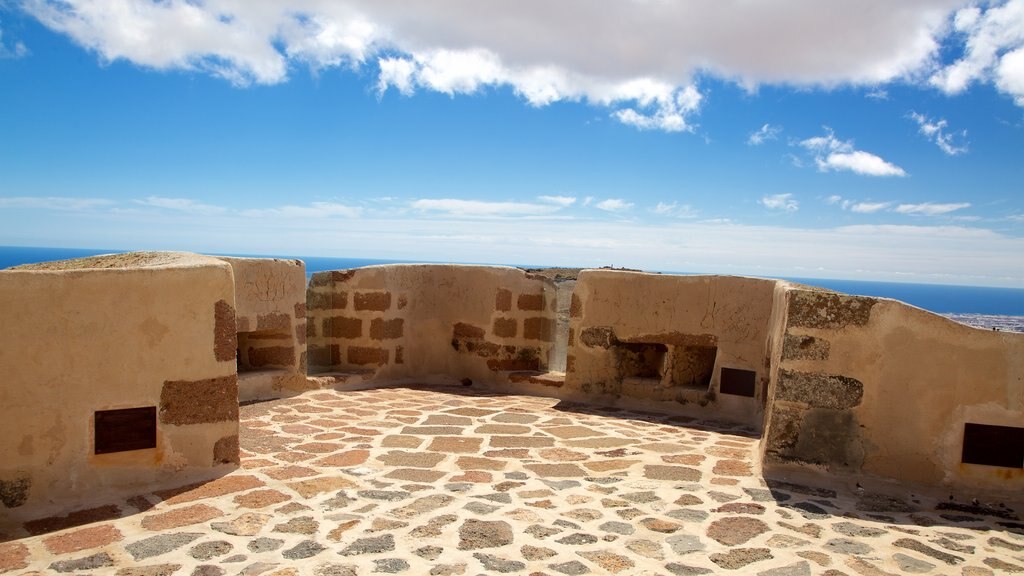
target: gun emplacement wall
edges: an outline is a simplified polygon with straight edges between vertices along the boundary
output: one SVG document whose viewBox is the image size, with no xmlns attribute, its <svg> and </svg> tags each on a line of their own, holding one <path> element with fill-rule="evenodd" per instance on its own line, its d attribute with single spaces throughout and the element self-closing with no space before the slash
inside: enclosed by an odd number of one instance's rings
<svg viewBox="0 0 1024 576">
<path fill-rule="evenodd" d="M 0 302 L 3 306 L 3 328 L 0 332 L 0 362 L 5 370 L 0 383 L 0 514 L 39 514 L 44 511 L 119 493 L 136 493 L 214 475 L 218 466 L 238 464 L 238 410 L 235 362 L 234 289 L 230 265 L 218 260 L 194 255 L 157 253 L 101 257 L 0 273 Z"/>
</svg>

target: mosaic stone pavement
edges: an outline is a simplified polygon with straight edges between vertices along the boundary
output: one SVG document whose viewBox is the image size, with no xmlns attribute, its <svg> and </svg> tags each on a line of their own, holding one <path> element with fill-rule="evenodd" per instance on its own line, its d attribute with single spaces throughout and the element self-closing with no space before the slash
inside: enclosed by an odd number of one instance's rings
<svg viewBox="0 0 1024 576">
<path fill-rule="evenodd" d="M 384 389 L 356 392 L 321 391 L 242 407 L 242 468 L 213 482 L 186 489 L 149 494 L 64 517 L 31 522 L 18 529 L 37 534 L 0 543 L 0 574 L 216 575 L 489 574 L 755 574 L 759 576 L 929 574 L 974 576 L 1024 572 L 1024 526 L 1007 506 L 936 501 L 908 495 L 906 500 L 781 484 L 766 484 L 754 467 L 758 440 L 733 427 L 645 413 L 603 410 L 534 397 L 492 396 L 462 388 Z"/>
</svg>

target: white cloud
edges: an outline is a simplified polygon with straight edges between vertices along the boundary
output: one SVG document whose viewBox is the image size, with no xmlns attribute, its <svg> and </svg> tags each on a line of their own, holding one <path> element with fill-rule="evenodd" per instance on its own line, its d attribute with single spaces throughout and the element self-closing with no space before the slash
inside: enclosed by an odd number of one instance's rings
<svg viewBox="0 0 1024 576">
<path fill-rule="evenodd" d="M 879 89 L 872 90 L 866 93 L 865 96 L 870 99 L 881 101 L 885 101 L 889 99 L 888 91 L 882 88 L 877 88 Z"/>
<path fill-rule="evenodd" d="M 1018 105 L 1024 106 L 1024 0 L 984 3 L 984 8 L 975 4 L 960 9 L 954 14 L 952 30 L 966 38 L 963 56 L 951 64 L 940 69 L 931 76 L 930 82 L 948 94 L 957 94 L 967 89 L 972 83 L 992 81 L 998 89 L 1014 98 Z"/>
<path fill-rule="evenodd" d="M 895 212 L 903 214 L 916 214 L 928 216 L 932 216 L 941 215 L 967 208 L 972 205 L 969 203 L 933 203 L 927 202 L 918 204 L 901 204 L 894 208 Z"/>
<path fill-rule="evenodd" d="M 820 171 L 851 171 L 858 174 L 872 176 L 905 176 L 906 172 L 901 168 L 889 162 L 874 154 L 854 149 L 853 141 L 843 141 L 838 139 L 831 130 L 826 129 L 826 134 L 822 136 L 809 138 L 799 142 L 799 145 L 813 155 L 815 163 Z"/>
<path fill-rule="evenodd" d="M 3 30 L 0 28 L 0 60 L 7 59 L 18 59 L 29 55 L 29 50 L 23 42 L 19 41 L 14 42 L 13 46 L 8 47 L 3 40 Z"/>
<path fill-rule="evenodd" d="M 796 212 L 799 208 L 799 202 L 793 199 L 793 195 L 789 193 L 766 196 L 762 197 L 759 202 L 768 209 L 775 210 L 781 210 L 787 212 Z"/>
<path fill-rule="evenodd" d="M 756 146 L 760 145 L 769 140 L 776 140 L 781 131 L 781 127 L 771 125 L 766 123 L 756 131 L 750 134 L 747 140 L 748 145 Z"/>
<path fill-rule="evenodd" d="M 878 212 L 888 208 L 893 204 L 890 202 L 859 202 L 849 205 L 848 209 L 853 212 L 869 214 Z M 848 208 L 845 205 L 844 209 Z"/>
<path fill-rule="evenodd" d="M 39 209 L 65 211 L 85 211 L 115 204 L 115 202 L 105 199 L 91 198 L 57 197 L 0 197 L 0 207 L 15 209 Z"/>
<path fill-rule="evenodd" d="M 191 199 L 150 196 L 143 199 L 135 200 L 135 203 L 146 206 L 159 208 L 199 215 L 211 215 L 220 214 L 226 211 L 226 208 L 203 203 Z"/>
<path fill-rule="evenodd" d="M 609 212 L 619 212 L 626 211 L 632 208 L 635 205 L 622 199 L 606 199 L 595 204 L 595 207 L 601 210 Z"/>
<path fill-rule="evenodd" d="M 964 130 L 958 133 L 951 133 L 947 132 L 948 124 L 945 119 L 934 120 L 922 114 L 911 111 L 908 117 L 918 124 L 920 133 L 930 140 L 934 141 L 937 146 L 946 154 L 952 156 L 958 155 L 964 153 L 968 150 L 966 143 L 960 144 L 955 144 L 954 140 L 958 135 L 961 140 L 966 139 L 968 131 Z"/>
<path fill-rule="evenodd" d="M 346 205 L 334 202 L 313 202 L 306 206 L 289 205 L 260 209 L 248 209 L 241 212 L 241 216 L 256 218 L 310 219 L 339 217 L 344 218 L 355 218 L 360 216 L 362 212 L 361 208 Z"/>
<path fill-rule="evenodd" d="M 567 207 L 572 205 L 576 202 L 577 198 L 568 196 L 551 196 L 543 195 L 536 198 L 542 202 L 557 205 L 563 207 Z"/>
<path fill-rule="evenodd" d="M 595 198 L 592 196 L 586 196 L 584 200 L 582 205 L 585 207 L 590 205 L 594 200 Z"/>
<path fill-rule="evenodd" d="M 550 214 L 561 208 L 557 205 L 517 202 L 498 202 L 455 199 L 419 199 L 411 203 L 411 208 L 424 212 L 432 212 L 461 217 L 496 217 L 537 216 Z"/>
<path fill-rule="evenodd" d="M 680 204 L 677 202 L 667 203 L 659 202 L 652 211 L 658 215 L 689 219 L 698 217 L 699 212 L 691 206 L 687 204 Z"/>
</svg>

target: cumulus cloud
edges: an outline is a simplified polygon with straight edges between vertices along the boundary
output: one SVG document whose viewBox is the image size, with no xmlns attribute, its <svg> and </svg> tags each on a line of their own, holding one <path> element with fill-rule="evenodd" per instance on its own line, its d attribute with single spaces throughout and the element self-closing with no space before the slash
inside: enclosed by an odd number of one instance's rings
<svg viewBox="0 0 1024 576">
<path fill-rule="evenodd" d="M 551 196 L 543 195 L 536 198 L 542 202 L 543 202 L 560 206 L 565 207 L 571 206 L 576 202 L 577 198 L 568 196 Z"/>
<path fill-rule="evenodd" d="M 1011 0 L 984 10 L 973 8 L 960 10 L 950 27 L 950 16 L 963 0 L 866 0 L 854 3 L 822 3 L 816 0 L 791 0 L 782 10 L 778 4 L 727 0 L 712 3 L 564 0 L 555 7 L 539 0 L 483 4 L 462 0 L 411 3 L 398 0 L 291 0 L 241 2 L 237 0 L 23 0 L 22 7 L 51 29 L 66 34 L 107 61 L 124 60 L 159 70 L 181 69 L 209 73 L 239 85 L 281 83 L 297 65 L 313 68 L 370 68 L 381 94 L 392 88 L 408 96 L 422 89 L 449 94 L 470 94 L 488 87 L 508 87 L 534 107 L 561 101 L 581 101 L 610 108 L 610 117 L 641 130 L 691 131 L 704 97 L 693 80 L 703 75 L 725 78 L 749 89 L 765 83 L 829 88 L 841 84 L 872 86 L 929 75 L 944 45 L 968 39 L 965 60 L 935 74 L 935 83 L 953 92 L 958 82 L 989 78 L 1001 89 L 1018 96 L 1024 94 L 1024 55 L 1013 35 L 1023 0 Z"/>
<path fill-rule="evenodd" d="M 199 215 L 209 215 L 220 214 L 226 212 L 226 208 L 218 206 L 207 204 L 190 199 L 150 196 L 143 199 L 135 200 L 135 203 L 146 206 L 176 211 Z"/>
<path fill-rule="evenodd" d="M 863 175 L 884 177 L 889 176 L 905 176 L 906 172 L 901 168 L 871 153 L 855 149 L 853 141 L 843 141 L 837 138 L 831 130 L 826 129 L 826 134 L 822 136 L 809 138 L 799 142 L 800 146 L 813 156 L 815 163 L 820 171 L 849 171 Z"/>
<path fill-rule="evenodd" d="M 933 216 L 942 215 L 970 207 L 971 203 L 933 203 L 928 202 L 916 204 L 899 204 L 893 211 L 898 213 L 905 214 Z"/>
<path fill-rule="evenodd" d="M 659 202 L 652 211 L 656 214 L 663 216 L 667 216 L 679 218 L 696 218 L 700 213 L 688 204 L 680 204 L 676 202 L 667 203 Z"/>
<path fill-rule="evenodd" d="M 1009 0 L 1004 2 L 986 3 L 980 6 L 975 4 L 956 10 L 951 27 L 958 34 L 966 38 L 962 57 L 935 72 L 930 78 L 930 82 L 948 94 L 959 94 L 975 82 L 992 81 L 998 89 L 1014 98 L 1018 105 L 1024 106 L 1024 0 Z"/>
<path fill-rule="evenodd" d="M 758 201 L 765 207 L 772 210 L 781 210 L 787 212 L 796 212 L 799 208 L 799 202 L 793 199 L 793 195 L 789 193 L 764 196 Z"/>
<path fill-rule="evenodd" d="M 918 125 L 920 134 L 932 141 L 947 155 L 954 156 L 967 152 L 967 145 L 964 141 L 968 135 L 966 130 L 955 133 L 948 132 L 948 122 L 944 119 L 934 120 L 925 115 L 911 111 L 908 117 Z M 958 144 L 953 141 L 959 139 L 962 143 Z"/>
<path fill-rule="evenodd" d="M 411 207 L 419 211 L 461 217 L 496 217 L 533 216 L 548 215 L 560 209 L 559 205 L 518 202 L 498 202 L 474 200 L 450 199 L 420 199 L 412 202 Z"/>
<path fill-rule="evenodd" d="M 781 131 L 781 127 L 773 126 L 766 123 L 756 131 L 750 134 L 747 140 L 748 145 L 756 146 L 760 145 L 769 140 L 776 140 Z"/>
<path fill-rule="evenodd" d="M 635 205 L 622 199 L 606 199 L 598 202 L 594 205 L 598 209 L 609 212 L 621 212 L 626 211 L 632 208 Z"/>
<path fill-rule="evenodd" d="M 115 204 L 112 200 L 93 198 L 59 197 L 50 196 L 46 197 L 38 197 L 22 196 L 20 197 L 0 197 L 0 208 L 42 209 L 47 210 L 70 211 L 79 211 L 90 210 Z"/>
</svg>

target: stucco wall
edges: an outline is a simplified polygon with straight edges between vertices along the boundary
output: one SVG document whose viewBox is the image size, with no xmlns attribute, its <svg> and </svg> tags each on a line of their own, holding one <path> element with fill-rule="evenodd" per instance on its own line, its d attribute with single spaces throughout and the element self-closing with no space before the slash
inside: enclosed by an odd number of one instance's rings
<svg viewBox="0 0 1024 576">
<path fill-rule="evenodd" d="M 580 273 L 572 299 L 566 389 L 604 403 L 627 399 L 673 402 L 671 409 L 743 422 L 759 428 L 763 418 L 763 395 L 768 377 L 769 337 L 776 281 L 749 278 L 710 276 L 673 276 L 617 271 L 587 270 Z M 722 369 L 741 371 L 754 379 L 748 395 L 722 392 Z M 636 362 L 648 361 L 648 367 L 638 370 Z"/>
<path fill-rule="evenodd" d="M 0 364 L 3 368 L 0 392 L 0 515 L 37 516 L 48 510 L 75 508 L 95 498 L 108 498 L 113 493 L 135 493 L 162 485 L 180 484 L 213 473 L 216 466 L 232 466 L 238 463 L 238 413 L 234 350 L 234 298 L 231 269 L 226 263 L 203 256 L 162 254 L 151 267 L 70 270 L 0 271 Z M 102 410 L 156 406 L 156 448 L 94 455 L 94 412 Z"/>
<path fill-rule="evenodd" d="M 509 371 L 546 369 L 553 349 L 556 299 L 553 282 L 513 268 L 447 265 L 391 265 L 313 274 L 307 297 L 310 373 L 366 371 L 369 379 L 441 378 L 459 380 L 467 378 L 476 382 L 504 382 Z"/>
<path fill-rule="evenodd" d="M 974 329 L 894 300 L 837 295 L 833 293 L 795 289 L 788 291 L 784 341 L 769 407 L 770 415 L 763 446 L 766 471 L 777 472 L 803 468 L 862 477 L 886 478 L 917 483 L 1016 491 L 1024 489 L 1024 461 L 1015 468 L 962 463 L 965 423 L 1024 428 L 1024 335 Z"/>
<path fill-rule="evenodd" d="M 239 399 L 243 401 L 281 396 L 285 392 L 301 391 L 306 388 L 306 283 L 304 262 L 298 260 L 219 257 L 232 266 L 235 281 L 236 325 L 238 334 L 239 374 Z"/>
</svg>

